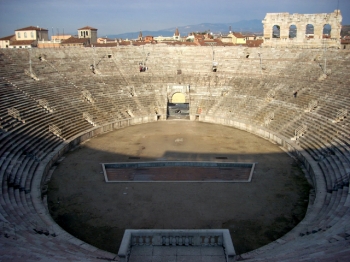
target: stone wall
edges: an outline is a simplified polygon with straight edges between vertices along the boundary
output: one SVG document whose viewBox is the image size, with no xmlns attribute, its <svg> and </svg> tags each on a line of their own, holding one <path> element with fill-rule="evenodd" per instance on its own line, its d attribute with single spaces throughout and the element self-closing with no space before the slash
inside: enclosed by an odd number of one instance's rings
<svg viewBox="0 0 350 262">
<path fill-rule="evenodd" d="M 335 48 L 340 48 L 340 35 L 342 18 L 340 10 L 336 10 L 332 13 L 310 14 L 269 13 L 268 12 L 262 22 L 264 27 L 264 41 L 263 46 L 268 47 L 280 47 L 282 46 L 310 48 L 319 48 L 325 46 Z M 323 30 L 325 25 L 329 25 L 331 29 L 330 35 L 324 38 Z M 296 26 L 296 37 L 292 38 L 290 35 L 290 26 Z M 312 25 L 314 29 L 313 33 L 307 35 L 306 29 L 308 25 Z M 274 35 L 273 29 L 276 25 L 279 29 L 279 36 Z"/>
</svg>

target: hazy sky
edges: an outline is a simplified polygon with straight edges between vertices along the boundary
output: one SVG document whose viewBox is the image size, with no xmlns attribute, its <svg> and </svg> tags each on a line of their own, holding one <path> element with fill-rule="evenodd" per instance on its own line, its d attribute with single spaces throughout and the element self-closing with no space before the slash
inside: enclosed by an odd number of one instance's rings
<svg viewBox="0 0 350 262">
<path fill-rule="evenodd" d="M 53 29 L 55 35 L 57 31 L 73 34 L 77 34 L 77 29 L 87 25 L 97 28 L 99 36 L 144 30 L 156 30 L 180 26 L 203 23 L 229 23 L 244 20 L 258 19 L 262 20 L 267 12 L 312 13 L 331 13 L 337 8 L 338 0 L 170 0 L 78 0 L 0 0 L 0 38 L 13 34 L 15 29 L 30 26 L 38 26 L 49 29 L 50 36 Z M 339 5 L 343 18 L 342 24 L 350 24 L 350 0 L 339 0 Z"/>
</svg>

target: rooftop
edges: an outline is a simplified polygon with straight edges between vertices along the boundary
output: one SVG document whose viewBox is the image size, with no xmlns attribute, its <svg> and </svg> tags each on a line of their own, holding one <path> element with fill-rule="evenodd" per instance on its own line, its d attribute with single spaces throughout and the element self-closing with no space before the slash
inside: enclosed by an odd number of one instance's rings
<svg viewBox="0 0 350 262">
<path fill-rule="evenodd" d="M 31 30 L 40 31 L 48 31 L 47 29 L 33 26 L 29 26 L 27 27 L 15 30 L 16 31 L 27 31 Z"/>
<path fill-rule="evenodd" d="M 98 29 L 88 26 L 84 26 L 86 27 L 83 27 L 77 30 L 98 30 Z"/>
</svg>

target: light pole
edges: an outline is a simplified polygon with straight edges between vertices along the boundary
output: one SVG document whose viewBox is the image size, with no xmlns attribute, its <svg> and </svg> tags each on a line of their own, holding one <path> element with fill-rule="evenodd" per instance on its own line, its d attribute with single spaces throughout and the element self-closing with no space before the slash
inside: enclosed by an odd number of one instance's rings
<svg viewBox="0 0 350 262">
<path fill-rule="evenodd" d="M 32 63 L 31 58 L 32 48 L 30 48 L 29 53 L 29 61 L 30 69 L 29 67 L 30 76 L 32 76 Z"/>
<path fill-rule="evenodd" d="M 262 75 L 262 59 L 260 51 L 258 54 L 260 59 L 260 69 Z"/>
<path fill-rule="evenodd" d="M 326 66 L 327 68 L 326 55 L 326 39 L 323 40 L 324 44 L 324 74 L 327 74 L 327 69 Z"/>
</svg>

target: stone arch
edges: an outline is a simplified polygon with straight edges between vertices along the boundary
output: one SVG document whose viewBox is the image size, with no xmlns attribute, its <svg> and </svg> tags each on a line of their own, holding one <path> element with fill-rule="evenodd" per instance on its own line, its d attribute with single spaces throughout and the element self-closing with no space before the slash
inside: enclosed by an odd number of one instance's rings
<svg viewBox="0 0 350 262">
<path fill-rule="evenodd" d="M 323 28 L 322 37 L 323 38 L 331 38 L 331 34 L 332 26 L 329 24 L 324 24 Z"/>
<path fill-rule="evenodd" d="M 296 38 L 297 36 L 297 26 L 295 24 L 291 24 L 289 27 L 289 32 L 288 37 L 291 38 Z"/>
<path fill-rule="evenodd" d="M 276 25 L 276 23 L 272 28 L 272 38 L 280 38 L 280 34 L 281 30 L 280 29 L 280 25 Z"/>
<path fill-rule="evenodd" d="M 185 94 L 178 92 L 176 93 L 174 93 L 171 98 L 171 103 L 186 103 L 186 98 Z"/>
<path fill-rule="evenodd" d="M 314 25 L 312 24 L 307 24 L 305 28 L 305 37 L 308 38 L 314 38 L 315 28 L 314 30 Z"/>
</svg>

